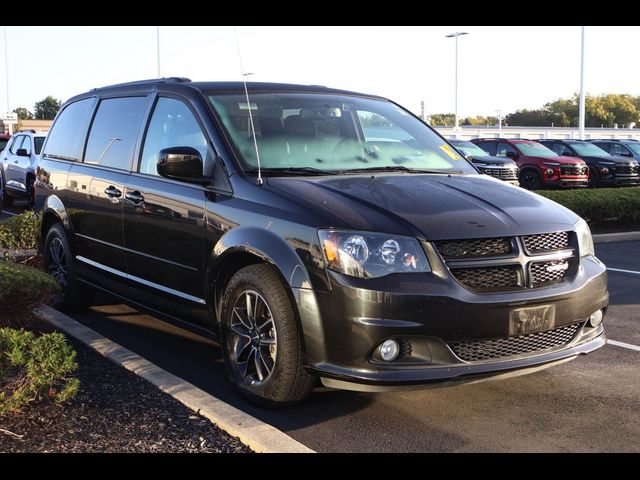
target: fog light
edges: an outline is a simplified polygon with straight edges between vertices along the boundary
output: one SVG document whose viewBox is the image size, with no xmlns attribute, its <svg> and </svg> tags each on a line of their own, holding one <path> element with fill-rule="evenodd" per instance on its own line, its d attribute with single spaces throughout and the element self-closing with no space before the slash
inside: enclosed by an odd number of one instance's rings
<svg viewBox="0 0 640 480">
<path fill-rule="evenodd" d="M 590 326 L 595 327 L 599 326 L 602 322 L 603 318 L 603 314 L 602 310 L 599 310 L 595 312 L 589 317 L 589 322 Z"/>
<path fill-rule="evenodd" d="M 546 175 L 550 177 L 554 175 L 554 170 L 549 168 L 549 169 L 546 170 Z"/>
<path fill-rule="evenodd" d="M 398 356 L 400 351 L 399 343 L 394 339 L 384 340 L 380 346 L 380 354 L 381 358 L 385 361 L 391 361 L 395 360 Z"/>
</svg>

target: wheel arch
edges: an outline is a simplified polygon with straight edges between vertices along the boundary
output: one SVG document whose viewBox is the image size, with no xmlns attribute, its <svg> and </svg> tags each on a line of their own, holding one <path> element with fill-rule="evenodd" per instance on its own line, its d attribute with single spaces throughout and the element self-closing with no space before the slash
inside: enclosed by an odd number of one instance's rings
<svg viewBox="0 0 640 480">
<path fill-rule="evenodd" d="M 75 250 L 73 231 L 68 213 L 60 198 L 56 195 L 49 195 L 45 201 L 42 210 L 42 221 L 40 229 L 42 248 L 47 234 L 52 225 L 59 222 L 63 225 L 70 247 Z"/>
</svg>

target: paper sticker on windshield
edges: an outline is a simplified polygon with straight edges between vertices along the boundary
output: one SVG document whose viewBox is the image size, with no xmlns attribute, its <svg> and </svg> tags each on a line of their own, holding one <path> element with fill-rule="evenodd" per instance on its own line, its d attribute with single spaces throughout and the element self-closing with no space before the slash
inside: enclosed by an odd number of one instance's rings
<svg viewBox="0 0 640 480">
<path fill-rule="evenodd" d="M 243 103 L 239 103 L 239 109 L 242 110 L 249 110 L 249 104 L 251 110 L 257 110 L 258 108 L 257 104 L 255 103 L 249 103 L 251 104 Z"/>
<path fill-rule="evenodd" d="M 439 148 L 448 155 L 451 159 L 456 160 L 458 160 L 462 157 L 456 153 L 450 146 L 445 144 L 446 145 L 441 145 Z"/>
</svg>

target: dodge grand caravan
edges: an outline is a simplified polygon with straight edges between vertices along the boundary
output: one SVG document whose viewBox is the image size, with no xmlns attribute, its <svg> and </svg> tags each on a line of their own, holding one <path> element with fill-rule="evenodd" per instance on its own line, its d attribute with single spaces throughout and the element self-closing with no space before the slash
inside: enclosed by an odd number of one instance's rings
<svg viewBox="0 0 640 480">
<path fill-rule="evenodd" d="M 608 304 L 606 269 L 596 257 L 588 225 L 572 212 L 540 196 L 480 173 L 445 140 L 408 111 L 384 98 L 315 86 L 250 83 L 246 94 L 242 83 L 206 83 L 176 78 L 135 82 L 96 89 L 68 100 L 57 116 L 45 144 L 36 184 L 36 208 L 42 215 L 44 265 L 63 285 L 62 307 L 77 308 L 87 297 L 86 288 L 106 290 L 163 318 L 219 337 L 229 378 L 243 395 L 262 405 L 279 405 L 304 400 L 318 381 L 332 388 L 372 391 L 465 382 L 538 370 L 595 350 L 606 343 L 602 320 Z"/>
</svg>

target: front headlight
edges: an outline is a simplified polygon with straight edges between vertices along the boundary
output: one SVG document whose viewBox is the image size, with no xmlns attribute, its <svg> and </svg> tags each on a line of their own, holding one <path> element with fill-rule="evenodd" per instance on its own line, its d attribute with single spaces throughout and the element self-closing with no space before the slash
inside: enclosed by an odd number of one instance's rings
<svg viewBox="0 0 640 480">
<path fill-rule="evenodd" d="M 371 278 L 380 277 L 394 273 L 419 272 L 429 272 L 430 268 L 425 253 L 416 238 L 386 234 L 366 232 L 337 230 L 319 230 L 319 237 L 327 267 L 332 270 L 355 277 L 364 278 Z"/>
<path fill-rule="evenodd" d="M 578 239 L 578 243 L 580 255 L 582 257 L 589 255 L 595 255 L 595 253 L 593 241 L 589 226 L 587 224 L 581 217 L 575 226 L 576 235 Z"/>
</svg>

